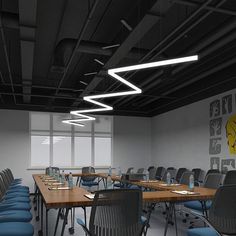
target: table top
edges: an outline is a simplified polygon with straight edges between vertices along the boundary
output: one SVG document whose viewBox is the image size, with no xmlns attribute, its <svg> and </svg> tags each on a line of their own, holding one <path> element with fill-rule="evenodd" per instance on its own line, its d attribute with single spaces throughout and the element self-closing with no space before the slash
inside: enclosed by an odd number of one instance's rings
<svg viewBox="0 0 236 236">
<path fill-rule="evenodd" d="M 212 189 L 209 189 L 201 187 L 194 187 L 194 192 L 198 193 L 193 195 L 187 194 L 183 195 L 171 192 L 174 190 L 187 190 L 187 186 L 183 185 L 175 186 L 168 186 L 164 185 L 161 181 L 156 182 L 148 181 L 150 182 L 144 181 L 135 182 L 135 184 L 145 187 L 151 188 L 155 190 L 162 190 L 160 191 L 153 191 L 143 192 L 143 202 L 173 202 L 195 200 L 206 200 L 211 199 L 214 197 L 216 190 Z M 77 187 L 77 186 L 70 190 L 49 190 L 49 186 L 44 183 L 40 176 L 46 176 L 42 174 L 34 174 L 33 176 L 34 180 L 40 191 L 42 195 L 45 204 L 47 208 L 74 207 L 91 206 L 93 201 L 83 195 L 88 194 L 90 193 L 83 188 Z M 103 177 L 107 176 L 107 174 L 101 174 L 98 176 Z"/>
</svg>

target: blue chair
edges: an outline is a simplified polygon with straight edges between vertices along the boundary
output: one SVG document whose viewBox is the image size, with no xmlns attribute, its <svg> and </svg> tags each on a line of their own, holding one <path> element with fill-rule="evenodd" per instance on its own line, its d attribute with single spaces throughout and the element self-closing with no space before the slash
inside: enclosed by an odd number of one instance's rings
<svg viewBox="0 0 236 236">
<path fill-rule="evenodd" d="M 80 182 L 79 183 L 79 187 L 82 183 L 82 186 L 85 186 L 90 188 L 94 186 L 97 186 L 98 189 L 99 185 L 98 181 L 94 181 L 98 178 L 95 176 L 81 176 Z M 82 174 L 86 174 L 95 173 L 95 171 L 94 167 L 83 167 L 82 170 Z"/>
<path fill-rule="evenodd" d="M 32 225 L 28 223 L 18 222 L 7 222 L 5 223 L 0 223 L 0 236 L 33 236 L 34 232 L 34 229 Z"/>
<path fill-rule="evenodd" d="M 236 233 L 236 200 L 235 202 L 236 196 L 236 184 L 232 185 L 227 185 L 219 187 L 217 191 L 213 200 L 211 208 L 209 210 L 209 218 L 207 219 L 202 215 L 195 212 L 188 212 L 198 217 L 204 221 L 209 227 L 205 227 L 190 229 L 186 232 L 188 236 L 208 236 L 231 235 L 235 235 Z"/>
<path fill-rule="evenodd" d="M 205 177 L 204 187 L 214 189 L 218 189 L 221 183 L 223 176 L 222 174 L 218 173 L 213 173 L 211 174 L 207 174 L 206 179 Z M 206 211 L 210 209 L 212 202 L 209 200 L 205 202 L 205 204 L 204 209 L 202 202 L 198 201 L 191 201 L 185 202 L 184 207 L 194 210 L 199 211 L 204 214 L 206 214 Z"/>
<path fill-rule="evenodd" d="M 32 219 L 32 215 L 29 211 L 15 210 L 7 210 L 5 211 L 0 211 L 0 223 L 7 222 L 30 222 Z"/>
</svg>

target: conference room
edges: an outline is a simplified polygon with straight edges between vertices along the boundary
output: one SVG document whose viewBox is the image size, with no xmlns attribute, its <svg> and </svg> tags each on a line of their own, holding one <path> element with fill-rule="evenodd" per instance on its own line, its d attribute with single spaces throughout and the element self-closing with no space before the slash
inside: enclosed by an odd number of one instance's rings
<svg viewBox="0 0 236 236">
<path fill-rule="evenodd" d="M 57 236 L 61 235 L 122 236 L 157 236 L 201 236 L 236 235 L 236 162 L 236 33 L 236 2 L 231 0 L 84 0 L 50 0 L 46 1 L 28 0 L 2 0 L 0 14 L 0 151 L 0 236 Z"/>
</svg>

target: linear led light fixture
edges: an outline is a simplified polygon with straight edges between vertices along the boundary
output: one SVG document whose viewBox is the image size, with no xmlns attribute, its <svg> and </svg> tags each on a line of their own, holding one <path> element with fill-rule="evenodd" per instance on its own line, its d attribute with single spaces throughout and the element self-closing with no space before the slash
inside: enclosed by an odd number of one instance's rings
<svg viewBox="0 0 236 236">
<path fill-rule="evenodd" d="M 198 55 L 193 55 L 195 56 L 184 57 L 166 60 L 148 63 L 141 64 L 130 66 L 122 67 L 108 70 L 108 73 L 111 77 L 116 79 L 122 83 L 128 86 L 131 90 L 120 92 L 111 93 L 94 95 L 90 96 L 86 96 L 82 99 L 98 106 L 101 106 L 99 107 L 100 108 L 71 111 L 70 114 L 80 117 L 77 119 L 73 119 L 61 121 L 64 123 L 75 125 L 84 126 L 84 125 L 80 123 L 78 123 L 82 121 L 95 120 L 95 118 L 87 115 L 83 115 L 82 113 L 89 113 L 94 112 L 109 111 L 114 109 L 110 106 L 100 102 L 96 101 L 96 99 L 100 99 L 104 98 L 121 96 L 138 94 L 142 93 L 142 90 L 136 86 L 120 76 L 118 73 L 137 70 L 159 67 L 167 65 L 177 64 L 186 62 L 197 61 L 198 59 Z"/>
<path fill-rule="evenodd" d="M 103 50 L 104 48 L 104 50 L 116 47 L 119 47 L 121 45 L 119 44 L 113 44 L 115 45 L 110 45 L 102 47 Z"/>
<path fill-rule="evenodd" d="M 134 30 L 133 29 L 124 19 L 121 19 L 120 21 L 126 28 L 127 29 L 130 31 Z"/>
<path fill-rule="evenodd" d="M 103 65 L 105 64 L 101 61 L 95 58 L 94 61 L 101 65 Z"/>
<path fill-rule="evenodd" d="M 89 84 L 83 81 L 79 81 L 80 83 L 86 85 L 87 86 Z"/>
<path fill-rule="evenodd" d="M 85 73 L 84 76 L 94 75 L 98 73 L 96 72 L 88 72 L 90 73 Z"/>
</svg>

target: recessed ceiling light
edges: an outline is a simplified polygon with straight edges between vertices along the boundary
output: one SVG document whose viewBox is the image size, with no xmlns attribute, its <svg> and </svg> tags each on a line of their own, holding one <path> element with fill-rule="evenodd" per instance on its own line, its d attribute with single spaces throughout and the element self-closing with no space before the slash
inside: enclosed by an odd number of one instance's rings
<svg viewBox="0 0 236 236">
<path fill-rule="evenodd" d="M 102 49 L 105 49 L 103 50 L 108 49 L 116 47 L 119 47 L 121 45 L 119 44 L 113 44 L 115 45 L 110 45 L 102 47 Z"/>
<path fill-rule="evenodd" d="M 152 68 L 168 65 L 176 64 L 193 61 L 197 61 L 198 59 L 198 55 L 193 55 L 195 56 L 184 57 L 166 60 L 148 63 L 141 64 L 130 66 L 122 67 L 108 70 L 108 74 L 112 77 L 116 79 L 127 86 L 132 89 L 127 91 L 103 94 L 94 95 L 90 96 L 86 96 L 82 99 L 96 105 L 100 106 L 100 108 L 90 109 L 71 111 L 70 114 L 78 116 L 83 118 L 66 120 L 62 121 L 62 122 L 70 124 L 75 125 L 83 126 L 83 124 L 76 123 L 82 121 L 95 120 L 95 118 L 90 116 L 84 115 L 81 113 L 87 113 L 113 110 L 113 107 L 97 101 L 94 100 L 97 99 L 112 97 L 128 95 L 138 94 L 142 93 L 142 90 L 119 75 L 117 73 L 130 71 L 137 70 Z"/>
<path fill-rule="evenodd" d="M 104 65 L 104 63 L 99 60 L 95 58 L 94 61 L 101 65 Z"/>
</svg>

